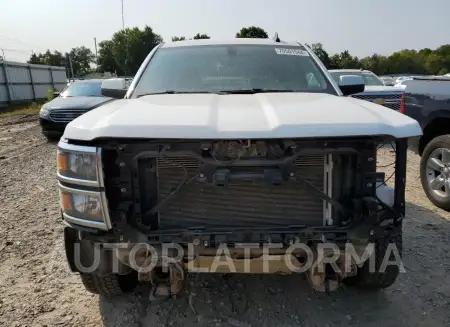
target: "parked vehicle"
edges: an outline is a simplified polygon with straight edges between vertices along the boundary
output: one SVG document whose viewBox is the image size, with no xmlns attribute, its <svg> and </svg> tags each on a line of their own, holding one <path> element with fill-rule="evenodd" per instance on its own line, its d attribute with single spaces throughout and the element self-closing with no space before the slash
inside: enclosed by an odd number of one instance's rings
<svg viewBox="0 0 450 327">
<path fill-rule="evenodd" d="M 380 77 L 380 78 L 383 82 L 385 86 L 394 86 L 395 82 L 393 78 L 391 77 Z"/>
<path fill-rule="evenodd" d="M 445 210 L 450 210 L 450 77 L 421 77 L 409 82 L 406 87 L 401 110 L 404 114 L 418 121 L 423 131 L 423 135 L 419 137 L 411 138 L 409 143 L 412 150 L 421 156 L 420 171 L 421 182 L 426 195 L 433 204 Z"/>
<path fill-rule="evenodd" d="M 364 91 L 364 82 L 361 76 L 340 76 L 338 85 L 310 48 L 297 43 L 278 42 L 270 39 L 234 39 L 222 42 L 209 39 L 163 43 L 155 47 L 145 60 L 127 91 L 118 79 L 102 83 L 102 94 L 119 99 L 83 115 L 68 124 L 58 147 L 58 172 L 62 217 L 67 226 L 64 231 L 66 256 L 72 271 L 78 273 L 87 290 L 109 296 L 132 290 L 139 281 L 152 283 L 152 298 L 179 293 L 186 272 L 291 273 L 301 271 L 291 267 L 304 267 L 315 290 L 326 291 L 336 289 L 341 281 L 362 287 L 376 289 L 388 287 L 396 280 L 399 270 L 397 265 L 380 266 L 385 257 L 391 258 L 391 244 L 402 250 L 402 220 L 405 214 L 405 185 L 407 138 L 422 134 L 416 121 L 392 110 L 345 96 Z M 317 254 L 323 243 L 342 249 L 352 243 L 360 256 L 369 244 L 375 244 L 374 267 L 369 261 L 350 261 L 344 266 L 342 251 L 335 259 L 341 270 L 318 270 L 324 257 Z M 376 170 L 377 146 L 389 142 L 396 143 L 395 190 L 384 184 L 384 175 Z M 216 265 L 217 256 L 228 247 L 232 250 L 225 256 L 227 264 Z M 118 261 L 111 257 L 110 252 L 119 242 Z M 309 267 L 305 262 L 317 264 Z"/>
<path fill-rule="evenodd" d="M 54 99 L 43 105 L 39 114 L 42 133 L 51 141 L 59 139 L 62 135 L 66 126 L 69 122 L 90 110 L 94 109 L 103 104 L 113 100 L 113 98 L 101 96 L 101 86 L 102 80 L 97 80 L 79 80 L 69 83 L 65 89 L 60 93 L 56 92 L 53 94 Z"/>
<path fill-rule="evenodd" d="M 352 97 L 372 102 L 389 108 L 398 111 L 400 110 L 401 97 L 403 92 L 401 89 L 384 85 L 382 81 L 373 73 L 367 70 L 345 69 L 341 69 L 337 70 L 330 70 L 330 73 L 337 82 L 341 76 L 348 75 L 358 75 L 364 78 L 365 84 L 365 88 L 364 92 L 353 94 Z"/>
<path fill-rule="evenodd" d="M 402 89 L 405 89 L 408 83 L 412 80 L 414 79 L 412 78 L 406 78 L 408 79 L 403 79 L 403 80 L 395 84 L 394 87 Z"/>
<path fill-rule="evenodd" d="M 404 80 L 406 79 L 410 79 L 412 77 L 408 76 L 399 76 L 401 77 L 397 77 L 395 81 L 395 84 L 399 83 Z"/>
</svg>

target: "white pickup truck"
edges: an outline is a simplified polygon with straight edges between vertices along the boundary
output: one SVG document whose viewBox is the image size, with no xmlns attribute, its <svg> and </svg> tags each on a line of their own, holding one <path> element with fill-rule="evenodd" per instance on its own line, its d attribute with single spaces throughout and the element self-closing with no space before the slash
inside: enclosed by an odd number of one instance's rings
<svg viewBox="0 0 450 327">
<path fill-rule="evenodd" d="M 398 264 L 382 267 L 385 258 L 392 259 L 389 245 L 395 245 L 400 253 L 402 245 L 402 223 L 405 213 L 405 183 L 407 138 L 421 134 L 421 128 L 415 120 L 387 108 L 346 96 L 364 91 L 364 79 L 360 76 L 342 75 L 337 83 L 309 47 L 296 43 L 279 42 L 268 39 L 237 39 L 218 41 L 208 39 L 159 44 L 148 56 L 127 90 L 120 79 L 103 82 L 102 93 L 120 99 L 100 106 L 69 123 L 58 146 L 58 178 L 67 257 L 71 271 L 78 272 L 88 291 L 109 296 L 132 290 L 140 282 L 151 282 L 152 297 L 173 295 L 181 290 L 186 271 L 261 273 L 279 273 L 306 272 L 313 287 L 326 291 L 335 289 L 343 282 L 366 288 L 384 288 L 394 283 L 399 272 Z M 395 144 L 396 151 L 395 190 L 384 184 L 384 174 L 377 171 L 377 147 L 388 142 Z M 375 248 L 369 257 L 376 259 L 373 267 L 365 260 L 346 260 L 349 243 L 361 254 L 369 244 Z M 325 243 L 341 253 L 331 257 L 323 253 Z M 319 263 L 325 264 L 326 270 L 317 269 Z M 110 255 L 110 248 L 115 248 L 115 256 Z"/>
</svg>

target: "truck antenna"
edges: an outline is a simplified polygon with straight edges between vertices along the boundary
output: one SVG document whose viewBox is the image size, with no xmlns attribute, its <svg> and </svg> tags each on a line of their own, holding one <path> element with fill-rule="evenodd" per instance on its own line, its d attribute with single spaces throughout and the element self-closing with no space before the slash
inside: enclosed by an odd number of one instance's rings
<svg viewBox="0 0 450 327">
<path fill-rule="evenodd" d="M 281 43 L 279 36 L 278 38 L 278 33 L 275 33 L 274 37 L 273 38 L 274 41 L 279 43 L 280 41 Z"/>
</svg>

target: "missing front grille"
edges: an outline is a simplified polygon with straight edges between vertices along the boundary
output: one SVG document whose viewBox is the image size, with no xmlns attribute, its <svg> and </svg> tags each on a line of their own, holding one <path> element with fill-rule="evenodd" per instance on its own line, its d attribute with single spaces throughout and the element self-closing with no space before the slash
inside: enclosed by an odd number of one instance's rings
<svg viewBox="0 0 450 327">
<path fill-rule="evenodd" d="M 195 181 L 188 185 L 171 199 L 168 202 L 159 214 L 160 227 L 164 229 L 198 227 L 239 227 L 304 225 L 322 225 L 323 219 L 323 201 L 311 192 L 309 188 L 302 184 L 292 180 L 284 182 L 280 185 L 271 185 L 262 180 L 242 180 L 231 183 L 226 187 L 220 187 Z M 199 164 L 195 165 L 193 158 L 179 157 L 167 159 L 158 159 L 158 173 L 159 197 L 160 201 L 169 195 L 186 177 L 195 176 Z M 300 174 L 307 177 L 310 182 L 320 189 L 324 190 L 324 157 L 315 155 L 296 160 L 297 169 Z M 252 172 L 252 167 L 247 167 L 243 170 L 247 172 Z"/>
</svg>

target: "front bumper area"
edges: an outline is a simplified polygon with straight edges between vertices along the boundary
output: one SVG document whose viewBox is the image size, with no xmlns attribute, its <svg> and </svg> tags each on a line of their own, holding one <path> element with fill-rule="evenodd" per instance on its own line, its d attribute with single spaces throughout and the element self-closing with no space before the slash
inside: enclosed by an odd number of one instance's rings
<svg viewBox="0 0 450 327">
<path fill-rule="evenodd" d="M 67 123 L 58 123 L 51 121 L 51 120 L 40 117 L 39 120 L 40 125 L 42 129 L 42 133 L 45 135 L 52 136 L 62 136 L 64 132 L 67 125 Z"/>
<path fill-rule="evenodd" d="M 140 281 L 152 283 L 155 295 L 177 294 L 182 290 L 185 273 L 202 273 L 279 274 L 283 275 L 306 273 L 308 280 L 313 288 L 319 291 L 329 292 L 338 289 L 342 279 L 356 275 L 356 266 L 378 238 L 383 238 L 386 232 L 391 238 L 395 232 L 401 233 L 401 223 L 393 228 L 382 228 L 376 232 L 368 226 L 349 227 L 345 230 L 333 228 L 281 228 L 277 229 L 261 228 L 253 231 L 249 229 L 194 231 L 166 231 L 158 236 L 154 235 L 144 235 L 135 230 L 126 232 L 120 231 L 94 234 L 68 227 L 64 230 L 67 262 L 72 272 L 83 273 L 85 268 L 94 267 L 93 273 L 100 276 L 105 276 L 113 274 L 124 275 L 136 272 Z M 333 262 L 337 269 L 333 272 L 328 272 L 329 262 Z M 162 281 L 157 279 L 160 275 L 165 276 Z"/>
</svg>

